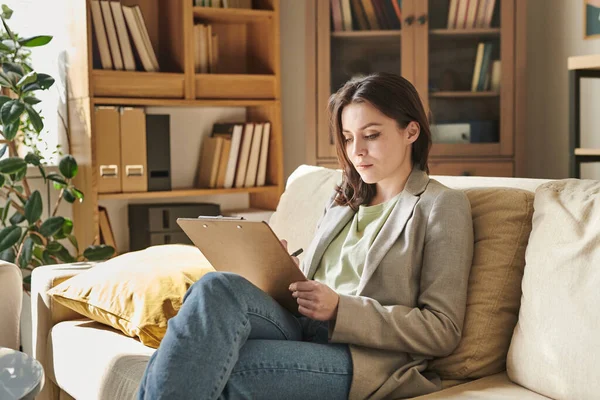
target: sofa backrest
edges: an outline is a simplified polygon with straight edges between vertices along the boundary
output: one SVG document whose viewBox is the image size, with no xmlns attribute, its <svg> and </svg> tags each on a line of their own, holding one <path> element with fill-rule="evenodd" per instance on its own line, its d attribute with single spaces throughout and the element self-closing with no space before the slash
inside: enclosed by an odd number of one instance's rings
<svg viewBox="0 0 600 400">
<path fill-rule="evenodd" d="M 269 223 L 279 238 L 288 240 L 289 252 L 294 251 L 299 248 L 307 248 L 311 241 L 318 221 L 323 214 L 325 205 L 332 195 L 335 185 L 341 183 L 342 171 L 317 166 L 301 165 L 288 178 L 285 191 L 282 196 L 275 212 L 272 216 Z M 434 176 L 432 178 L 449 187 L 457 189 L 492 187 L 509 187 L 522 189 L 534 192 L 538 186 L 549 181 L 542 179 L 507 178 L 460 176 Z M 298 258 L 302 259 L 302 255 Z"/>
</svg>

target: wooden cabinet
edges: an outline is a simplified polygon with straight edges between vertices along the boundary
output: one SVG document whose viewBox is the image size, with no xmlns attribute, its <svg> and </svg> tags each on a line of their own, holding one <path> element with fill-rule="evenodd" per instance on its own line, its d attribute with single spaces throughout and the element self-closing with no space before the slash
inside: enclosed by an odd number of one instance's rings
<svg viewBox="0 0 600 400">
<path fill-rule="evenodd" d="M 91 0 L 70 0 L 69 33 L 70 42 L 67 67 L 70 152 L 76 157 L 80 168 L 75 184 L 85 192 L 85 202 L 74 205 L 73 212 L 77 239 L 82 246 L 90 245 L 98 236 L 98 202 L 117 200 L 147 200 L 235 194 L 248 194 L 250 207 L 274 210 L 284 187 L 280 89 L 280 69 L 279 0 L 253 0 L 252 9 L 216 8 L 194 6 L 194 0 L 119 0 L 123 6 L 139 6 L 144 17 L 150 41 L 160 65 L 160 72 L 146 72 L 139 68 L 135 71 L 121 71 L 100 69 L 100 60 L 92 23 Z M 96 106 L 205 107 L 219 107 L 244 108 L 247 122 L 269 121 L 271 125 L 265 186 L 224 189 L 199 189 L 192 187 L 169 191 L 99 194 L 97 186 L 98 178 L 95 142 L 96 136 L 94 110 Z M 217 73 L 197 73 L 195 65 L 196 49 L 194 23 L 210 24 L 219 38 L 219 58 Z M 190 164 L 189 168 L 195 170 L 198 164 Z"/>
<path fill-rule="evenodd" d="M 354 76 L 377 72 L 389 72 L 402 75 L 415 85 L 430 116 L 433 127 L 455 123 L 470 124 L 487 124 L 492 128 L 484 139 L 472 137 L 465 141 L 446 141 L 435 135 L 429 160 L 447 174 L 461 174 L 465 171 L 473 171 L 477 174 L 489 174 L 507 176 L 522 176 L 524 172 L 523 147 L 524 140 L 525 72 L 525 0 L 496 0 L 490 27 L 484 28 L 448 29 L 448 14 L 451 0 L 402 0 L 401 29 L 373 30 L 354 30 L 335 31 L 332 27 L 331 1 L 309 0 L 307 4 L 307 30 L 316 30 L 314 49 L 316 73 L 306 75 L 313 80 L 307 86 L 316 90 L 316 104 L 309 104 L 309 110 L 315 110 L 314 126 L 309 126 L 307 162 L 322 165 L 335 163 L 335 147 L 329 132 L 327 108 L 328 98 L 346 81 Z M 491 43 L 491 60 L 499 60 L 500 82 L 498 90 L 471 91 L 479 43 Z"/>
</svg>

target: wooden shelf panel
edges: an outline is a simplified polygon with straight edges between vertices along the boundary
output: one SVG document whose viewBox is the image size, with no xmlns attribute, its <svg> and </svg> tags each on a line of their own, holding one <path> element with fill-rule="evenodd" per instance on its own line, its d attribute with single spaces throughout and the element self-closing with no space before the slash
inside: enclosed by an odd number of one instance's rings
<svg viewBox="0 0 600 400">
<path fill-rule="evenodd" d="M 436 143 L 434 142 L 432 146 L 430 155 L 435 157 L 436 156 L 501 156 L 501 147 L 500 143 L 478 143 L 462 144 L 440 143 Z"/>
<path fill-rule="evenodd" d="M 576 56 L 568 58 L 568 70 L 600 70 L 600 54 L 596 54 L 594 55 Z"/>
<path fill-rule="evenodd" d="M 498 97 L 500 92 L 488 91 L 473 92 L 471 91 L 440 91 L 438 92 L 431 92 L 429 97 L 438 98 L 467 98 L 488 97 Z"/>
<path fill-rule="evenodd" d="M 430 175 L 468 176 L 480 176 L 503 177 L 511 177 L 514 173 L 513 161 L 497 162 L 473 162 L 469 161 L 453 162 L 440 162 L 432 160 L 429 163 L 430 171 Z"/>
<path fill-rule="evenodd" d="M 196 74 L 195 81 L 196 98 L 201 99 L 276 99 L 276 76 L 264 74 Z"/>
<path fill-rule="evenodd" d="M 185 80 L 184 73 L 159 72 L 120 71 L 110 70 L 93 70 L 91 82 L 93 96 L 98 97 L 130 97 L 153 98 L 179 98 L 183 99 L 185 95 Z"/>
<path fill-rule="evenodd" d="M 278 191 L 278 186 L 267 186 L 243 188 L 235 188 L 227 189 L 223 188 L 211 189 L 199 189 L 195 188 L 174 190 L 170 191 L 135 192 L 125 193 L 107 193 L 99 194 L 99 200 L 120 200 L 143 199 L 159 199 L 185 197 L 216 195 L 228 194 L 259 193 L 269 193 Z"/>
<path fill-rule="evenodd" d="M 195 100 L 175 99 L 134 98 L 108 97 L 96 97 L 92 99 L 93 105 L 112 105 L 135 106 L 154 106 L 183 107 L 242 107 L 265 106 L 271 106 L 276 104 L 276 100 L 250 100 L 206 99 Z"/>
<path fill-rule="evenodd" d="M 577 148 L 574 150 L 574 154 L 578 156 L 600 156 L 600 149 L 588 148 Z"/>
<path fill-rule="evenodd" d="M 271 10 L 245 9 L 227 8 L 216 8 L 195 6 L 193 10 L 194 18 L 201 20 L 202 22 L 223 23 L 254 23 L 274 20 L 275 12 Z"/>
<path fill-rule="evenodd" d="M 371 30 L 369 31 L 340 31 L 331 33 L 332 38 L 371 38 L 394 37 L 401 37 L 401 30 Z"/>
<path fill-rule="evenodd" d="M 428 32 L 432 36 L 459 37 L 480 36 L 500 36 L 500 28 L 479 28 L 475 29 L 432 29 Z"/>
</svg>

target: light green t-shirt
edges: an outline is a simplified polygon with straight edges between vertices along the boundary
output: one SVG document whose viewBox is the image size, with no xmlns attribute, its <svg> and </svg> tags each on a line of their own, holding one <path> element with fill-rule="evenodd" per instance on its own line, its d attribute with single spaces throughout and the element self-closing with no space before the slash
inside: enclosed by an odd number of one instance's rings
<svg viewBox="0 0 600 400">
<path fill-rule="evenodd" d="M 325 284 L 340 294 L 355 295 L 364 267 L 366 257 L 371 246 L 397 202 L 399 195 L 383 203 L 372 206 L 360 206 L 354 216 L 328 246 L 314 275 L 314 280 Z"/>
</svg>

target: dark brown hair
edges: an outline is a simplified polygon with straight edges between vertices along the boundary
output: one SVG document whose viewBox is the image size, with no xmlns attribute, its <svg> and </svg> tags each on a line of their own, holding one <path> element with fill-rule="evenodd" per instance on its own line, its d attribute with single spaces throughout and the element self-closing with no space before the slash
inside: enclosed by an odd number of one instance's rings
<svg viewBox="0 0 600 400">
<path fill-rule="evenodd" d="M 368 203 L 376 193 L 375 184 L 368 184 L 363 181 L 346 154 L 341 118 L 343 109 L 348 105 L 354 103 L 369 103 L 383 114 L 395 120 L 401 129 L 405 129 L 412 120 L 420 125 L 420 135 L 412 145 L 411 158 L 413 165 L 418 165 L 421 170 L 429 173 L 428 162 L 428 157 L 431 144 L 431 134 L 427 116 L 417 91 L 409 81 L 398 75 L 387 73 L 376 73 L 371 75 L 350 80 L 334 94 L 330 97 L 328 106 L 330 122 L 330 131 L 335 141 L 338 160 L 343 169 L 343 179 L 341 185 L 336 188 L 338 194 L 335 200 L 338 205 L 347 205 L 356 210 L 359 205 Z"/>
</svg>

